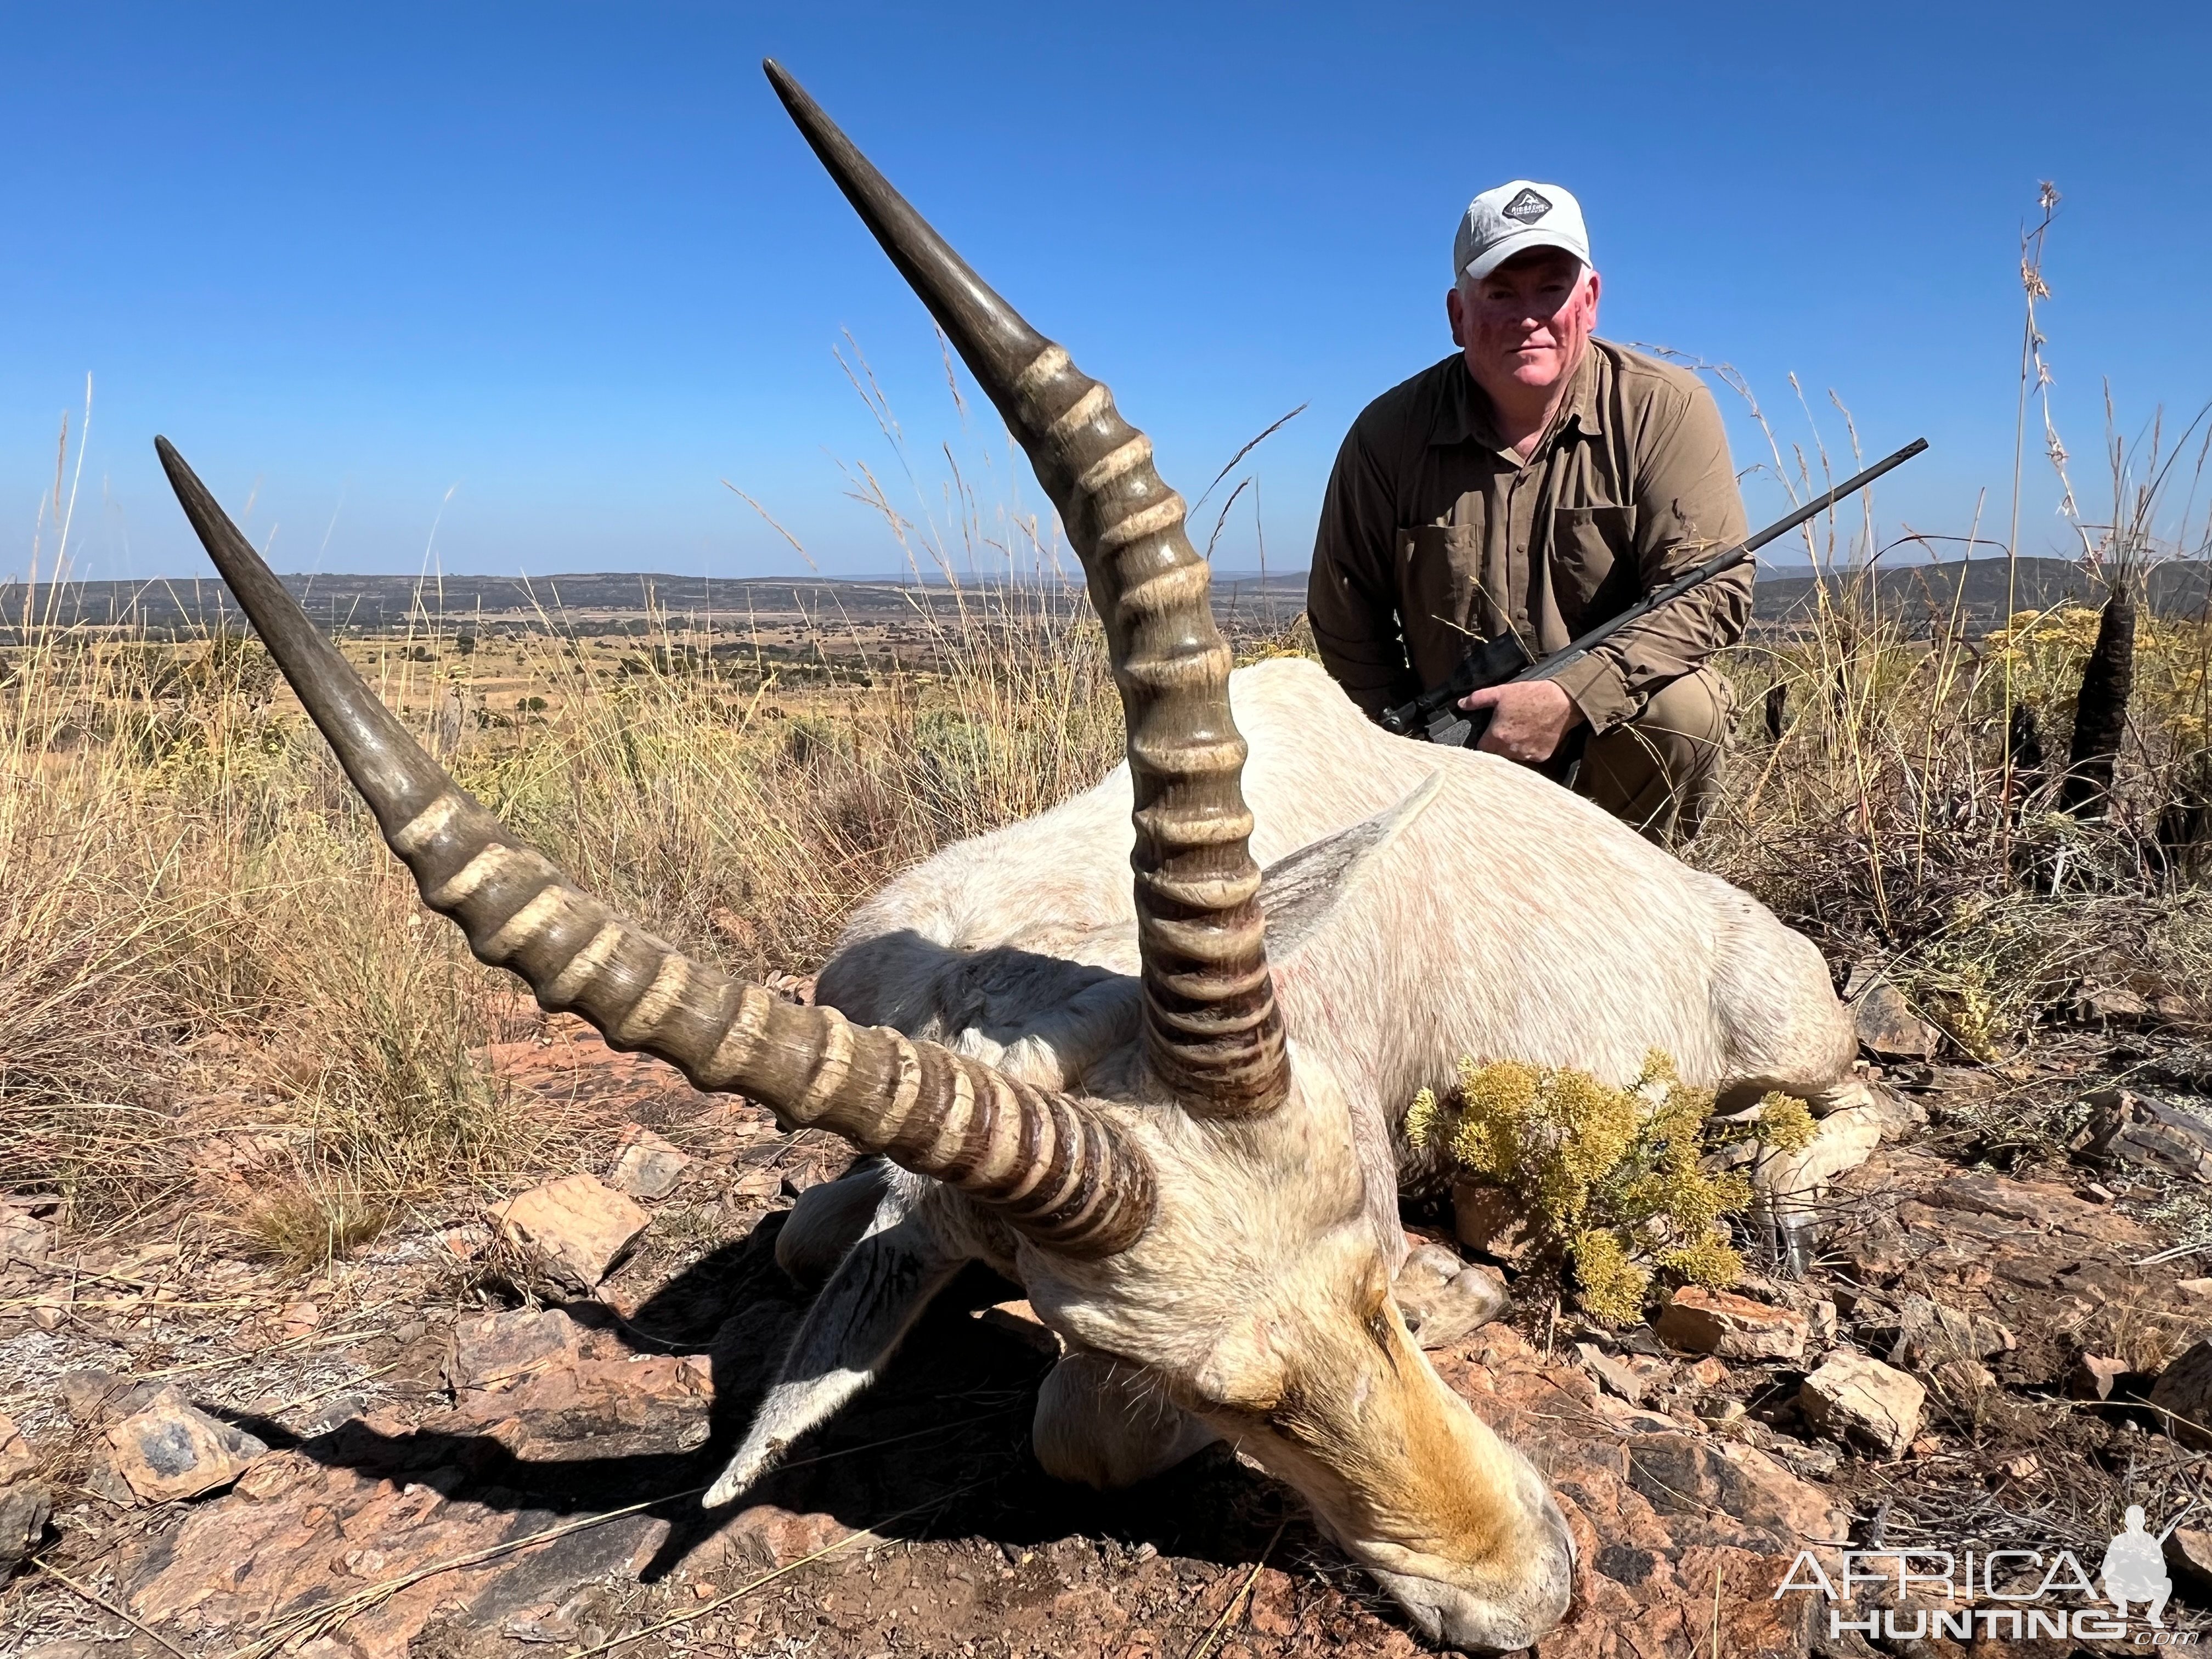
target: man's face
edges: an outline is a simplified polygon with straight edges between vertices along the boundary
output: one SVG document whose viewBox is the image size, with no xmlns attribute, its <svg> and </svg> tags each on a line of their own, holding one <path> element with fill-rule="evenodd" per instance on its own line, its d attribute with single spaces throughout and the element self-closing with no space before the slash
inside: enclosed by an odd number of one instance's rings
<svg viewBox="0 0 2212 1659">
<path fill-rule="evenodd" d="M 1541 247 L 1509 259 L 1471 287 L 1457 284 L 1448 295 L 1447 304 L 1454 342 L 1462 347 L 1471 374 L 1493 397 L 1512 398 L 1515 389 L 1550 390 L 1567 377 L 1578 364 L 1595 323 L 1599 286 L 1598 275 L 1565 251 Z"/>
</svg>

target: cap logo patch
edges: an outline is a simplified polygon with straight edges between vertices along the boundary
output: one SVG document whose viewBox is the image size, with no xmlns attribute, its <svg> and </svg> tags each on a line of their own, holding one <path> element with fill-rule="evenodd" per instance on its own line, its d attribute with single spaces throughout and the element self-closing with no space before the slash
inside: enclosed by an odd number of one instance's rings
<svg viewBox="0 0 2212 1659">
<path fill-rule="evenodd" d="M 1503 216 L 1525 225 L 1537 221 L 1552 210 L 1553 204 L 1533 189 L 1524 188 L 1501 210 Z"/>
</svg>

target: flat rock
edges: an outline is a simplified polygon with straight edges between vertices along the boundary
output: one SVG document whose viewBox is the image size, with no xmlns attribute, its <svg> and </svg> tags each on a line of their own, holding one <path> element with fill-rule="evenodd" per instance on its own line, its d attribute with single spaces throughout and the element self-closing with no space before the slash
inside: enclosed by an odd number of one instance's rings
<svg viewBox="0 0 2212 1659">
<path fill-rule="evenodd" d="M 1940 1182 L 1920 1194 L 1919 1202 L 1930 1207 L 1994 1217 L 2002 1219 L 2035 1224 L 2049 1207 L 2034 1187 L 1999 1176 L 1969 1172 Z"/>
<path fill-rule="evenodd" d="M 144 1407 L 161 1389 L 156 1382 L 134 1382 L 98 1367 L 83 1367 L 63 1373 L 54 1385 L 74 1425 L 87 1429 L 101 1422 L 125 1417 Z"/>
<path fill-rule="evenodd" d="M 52 1245 L 52 1228 L 31 1216 L 14 1208 L 0 1208 L 0 1269 L 14 1262 L 33 1268 L 45 1267 Z"/>
<path fill-rule="evenodd" d="M 28 1474 L 36 1467 L 38 1460 L 14 1419 L 0 1413 L 0 1484 L 9 1482 Z"/>
<path fill-rule="evenodd" d="M 649 1213 L 627 1196 L 613 1190 L 591 1174 L 579 1172 L 539 1185 L 495 1209 L 491 1219 L 502 1236 L 537 1257 L 550 1273 L 586 1291 L 596 1288 L 622 1255 L 650 1223 Z"/>
<path fill-rule="evenodd" d="M 453 1348 L 445 1367 L 446 1381 L 456 1394 L 509 1388 L 528 1376 L 573 1364 L 581 1353 L 582 1330 L 567 1314 L 556 1310 L 516 1310 L 460 1321 L 455 1326 Z"/>
<path fill-rule="evenodd" d="M 1941 1048 L 1942 1034 L 1914 1012 L 1902 994 L 1887 977 L 1876 971 L 1863 966 L 1853 969 L 1844 997 L 1852 1009 L 1862 1049 L 1876 1059 L 1927 1060 Z"/>
<path fill-rule="evenodd" d="M 1576 1348 L 1584 1367 L 1607 1389 L 1632 1406 L 1642 1405 L 1647 1385 L 1646 1378 L 1626 1361 L 1608 1355 L 1592 1343 L 1578 1343 Z"/>
<path fill-rule="evenodd" d="M 705 1441 L 714 1396 L 712 1361 L 704 1354 L 632 1354 L 611 1335 L 582 1330 L 577 1340 L 525 1366 L 521 1374 L 460 1395 L 451 1412 L 419 1426 L 436 1434 L 463 1433 L 489 1437 L 518 1458 L 551 1462 L 575 1455 L 578 1446 L 588 1443 L 596 1457 L 657 1455 L 690 1450 Z M 339 1442 L 366 1438 L 356 1423 L 334 1431 Z"/>
<path fill-rule="evenodd" d="M 1900 1455 L 1918 1434 L 1926 1397 L 1925 1389 L 1911 1376 L 1869 1357 L 1845 1350 L 1832 1354 L 1803 1382 L 1797 1399 L 1800 1410 L 1814 1430 L 1837 1441 L 1857 1444 L 1888 1457 Z"/>
<path fill-rule="evenodd" d="M 109 1427 L 106 1435 L 112 1449 L 113 1467 L 140 1503 L 153 1504 L 191 1498 L 232 1483 L 269 1449 L 261 1440 L 191 1406 L 176 1389 L 165 1388 L 146 1407 Z"/>
<path fill-rule="evenodd" d="M 1979 1360 L 2014 1349 L 2017 1341 L 2012 1331 L 1985 1315 L 1958 1310 L 1917 1293 L 1905 1297 L 1899 1309 L 1899 1333 L 1887 1363 L 1920 1370 L 1952 1360 Z"/>
<path fill-rule="evenodd" d="M 1519 1262 L 1530 1257 L 1538 1247 L 1538 1237 L 1524 1205 L 1510 1193 L 1487 1182 L 1462 1179 L 1455 1182 L 1452 1191 L 1455 1231 L 1461 1243 L 1481 1253 L 1508 1262 Z"/>
<path fill-rule="evenodd" d="M 1411 1252 L 1392 1288 L 1407 1328 L 1422 1348 L 1432 1350 L 1447 1346 L 1510 1310 L 1512 1304 L 1502 1275 L 1491 1267 L 1464 1262 L 1456 1254 L 1443 1245 L 1427 1244 Z"/>
<path fill-rule="evenodd" d="M 2166 1367 L 2151 1389 L 2148 1401 L 2160 1414 L 2160 1427 L 2185 1444 L 2201 1449 L 2212 1449 L 2212 1341 L 2198 1340 Z"/>
<path fill-rule="evenodd" d="M 1774 1595 L 1798 1548 L 1812 1548 L 1832 1577 L 1841 1567 L 1824 1540 L 1840 1537 L 1844 1521 L 1826 1495 L 1759 1449 L 1705 1434 L 1600 1395 L 1590 1375 L 1577 1365 L 1549 1364 L 1519 1334 L 1503 1323 L 1485 1326 L 1464 1342 L 1432 1357 L 1441 1376 L 1507 1439 L 1541 1450 L 1545 1470 L 1576 1539 L 1579 1558 L 1575 1601 L 1566 1623 L 1541 1644 L 1542 1659 L 1647 1659 L 1708 1653 L 1717 1615 L 1730 1656 L 1804 1656 L 1814 1632 L 1811 1597 Z"/>
<path fill-rule="evenodd" d="M 428 1624 L 441 1617 L 477 1630 L 568 1599 L 589 1581 L 636 1575 L 667 1534 L 667 1520 L 618 1510 L 609 1522 L 410 1582 L 407 1575 L 556 1529 L 592 1498 L 611 1507 L 666 1491 L 666 1464 L 706 1441 L 714 1399 L 714 1363 L 705 1354 L 635 1353 L 616 1335 L 560 1310 L 520 1310 L 460 1322 L 447 1369 L 459 1396 L 451 1410 L 422 1419 L 373 1411 L 325 1427 L 297 1449 L 264 1455 L 246 1470 L 231 1490 L 193 1507 L 184 1523 L 127 1548 L 116 1576 L 132 1617 L 203 1649 L 227 1651 L 289 1612 L 324 1605 L 375 1585 L 400 1583 L 398 1593 L 347 1620 L 338 1648 L 305 1650 L 314 1659 L 404 1659 Z M 771 1364 L 794 1314 L 778 1303 L 764 1304 L 780 1318 L 749 1317 L 740 1335 Z M 635 1459 L 644 1489 L 603 1486 L 607 1472 Z M 751 1386 L 737 1355 L 723 1359 L 726 1381 L 739 1391 Z M 573 1460 L 578 1469 L 573 1484 L 553 1472 Z"/>
<path fill-rule="evenodd" d="M 227 1650 L 264 1628 L 270 1620 L 554 1528 L 565 1517 L 554 1512 L 462 1498 L 459 1471 L 434 1468 L 387 1478 L 287 1451 L 263 1461 L 234 1492 L 195 1509 L 180 1528 L 150 1537 L 125 1550 L 116 1572 L 125 1607 L 136 1619 L 175 1640 Z M 408 1583 L 346 1620 L 339 1645 L 319 1644 L 306 1651 L 331 1659 L 406 1659 L 416 1638 L 442 1611 L 469 1626 L 491 1622 L 611 1572 L 633 1577 L 665 1534 L 668 1522 L 640 1513 Z"/>
<path fill-rule="evenodd" d="M 2113 1029 L 2136 1030 L 2151 1022 L 2154 1014 L 2150 1002 L 2142 994 L 2123 987 L 2097 987 L 2084 989 L 2076 998 L 2071 1011 L 2077 1023 Z"/>
<path fill-rule="evenodd" d="M 1810 1328 L 1805 1316 L 1741 1296 L 1692 1285 L 1678 1291 L 1654 1324 L 1655 1332 L 1669 1346 L 1685 1352 L 1711 1354 L 1725 1360 L 1796 1359 L 1802 1357 Z"/>
<path fill-rule="evenodd" d="M 18 1481 L 0 1487 L 0 1581 L 4 1581 L 8 1575 L 39 1547 L 52 1512 L 52 1493 L 42 1482 Z"/>
<path fill-rule="evenodd" d="M 672 1193 L 694 1161 L 689 1155 L 649 1129 L 633 1124 L 626 1131 L 611 1173 L 612 1184 L 622 1191 L 639 1199 L 659 1200 Z"/>
<path fill-rule="evenodd" d="M 2134 1164 L 2203 1184 L 2212 1184 L 2212 1125 L 2191 1113 L 2124 1088 L 2107 1088 L 2087 1096 L 2090 1120 L 2069 1144 L 2069 1149 L 2079 1160 L 2094 1164 Z"/>
</svg>

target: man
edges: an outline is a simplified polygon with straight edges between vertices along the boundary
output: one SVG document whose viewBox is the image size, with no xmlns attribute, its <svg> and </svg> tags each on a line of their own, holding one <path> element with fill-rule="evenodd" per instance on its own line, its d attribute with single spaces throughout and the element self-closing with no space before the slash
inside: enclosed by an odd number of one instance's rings
<svg viewBox="0 0 2212 1659">
<path fill-rule="evenodd" d="M 1475 198 L 1457 229 L 1447 313 L 1456 353 L 1376 399 L 1354 422 L 1336 461 L 1323 506 L 1310 579 L 1309 611 L 1323 664 L 1370 717 L 1446 679 L 1473 639 L 1515 629 L 1538 657 L 1550 653 L 1747 531 L 1717 406 L 1695 375 L 1594 337 L 1600 289 L 1578 203 L 1560 187 L 1517 179 Z M 1694 835 L 1717 788 L 1731 696 L 1708 657 L 1741 637 L 1750 605 L 1748 563 L 1624 630 L 1557 679 L 1480 690 L 1461 706 L 1493 710 L 1481 748 L 1528 763 L 1547 760 L 1581 724 L 1590 729 L 1577 789 L 1656 841 L 1683 841 Z"/>
</svg>

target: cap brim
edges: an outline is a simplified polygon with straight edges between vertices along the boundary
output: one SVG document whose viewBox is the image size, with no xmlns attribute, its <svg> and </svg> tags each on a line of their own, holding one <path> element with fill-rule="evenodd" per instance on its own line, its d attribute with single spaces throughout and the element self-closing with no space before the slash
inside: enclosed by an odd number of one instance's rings
<svg viewBox="0 0 2212 1659">
<path fill-rule="evenodd" d="M 1539 228 L 1531 228 L 1508 237 L 1491 246 L 1462 270 L 1462 278 L 1480 281 L 1502 264 L 1521 253 L 1537 248 L 1552 247 L 1571 253 L 1587 269 L 1590 264 L 1586 249 L 1563 236 L 1560 233 Z"/>
</svg>

